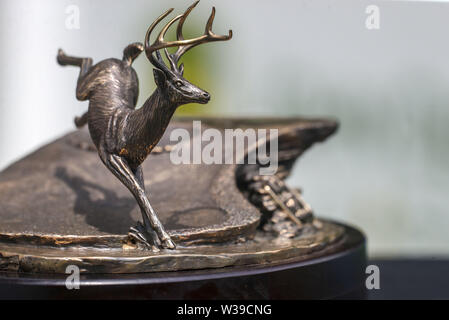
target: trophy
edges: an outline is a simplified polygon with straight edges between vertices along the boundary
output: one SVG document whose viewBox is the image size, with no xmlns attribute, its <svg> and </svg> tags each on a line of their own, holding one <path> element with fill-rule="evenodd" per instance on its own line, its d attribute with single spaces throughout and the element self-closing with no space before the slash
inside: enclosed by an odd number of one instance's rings
<svg viewBox="0 0 449 320">
<path fill-rule="evenodd" d="M 148 29 L 143 43 L 133 43 L 124 48 L 122 60 L 111 58 L 94 64 L 91 58 L 72 57 L 59 49 L 56 61 L 63 66 L 80 67 L 76 88 L 76 99 L 89 101 L 88 111 L 74 120 L 77 130 L 45 146 L 10 166 L 0 174 L 0 285 L 0 295 L 26 297 L 40 294 L 46 297 L 89 298 L 95 297 L 128 298 L 137 292 L 140 297 L 159 299 L 170 298 L 327 298 L 363 295 L 365 256 L 365 238 L 361 232 L 350 226 L 317 218 L 300 190 L 289 186 L 285 181 L 298 157 L 316 142 L 324 141 L 336 131 L 338 123 L 331 119 L 273 118 L 172 118 L 178 107 L 190 103 L 208 104 L 211 95 L 184 78 L 181 56 L 193 47 L 210 42 L 231 40 L 233 34 L 217 35 L 211 30 L 216 11 L 213 7 L 202 36 L 184 39 L 183 25 L 198 1 L 183 13 L 174 17 L 165 24 L 151 43 L 151 33 L 174 9 L 169 9 L 155 20 Z M 152 65 L 157 88 L 141 107 L 136 108 L 139 91 L 137 74 L 131 64 L 143 51 Z M 178 156 L 187 146 L 209 157 L 206 161 L 183 161 L 193 155 Z M 67 276 L 73 272 L 79 272 L 81 290 L 67 290 Z M 176 23 L 176 41 L 165 41 L 166 32 Z M 212 146 L 211 137 L 227 139 Z M 183 144 L 173 142 L 173 137 L 185 137 Z M 171 54 L 167 48 L 177 48 Z"/>
</svg>

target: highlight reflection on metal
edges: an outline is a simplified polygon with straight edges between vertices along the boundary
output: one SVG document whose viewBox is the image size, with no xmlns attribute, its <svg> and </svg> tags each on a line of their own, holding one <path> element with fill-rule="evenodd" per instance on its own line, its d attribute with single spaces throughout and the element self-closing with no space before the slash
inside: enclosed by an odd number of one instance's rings
<svg viewBox="0 0 449 320">
<path fill-rule="evenodd" d="M 91 58 L 79 58 L 66 55 L 61 49 L 58 53 L 57 60 L 60 65 L 71 65 L 81 67 L 77 83 L 76 96 L 78 100 L 89 100 L 89 109 L 85 114 L 75 119 L 77 128 L 87 124 L 92 139 L 104 164 L 133 194 L 140 207 L 143 220 L 143 224 L 139 222 L 137 226 L 130 229 L 130 236 L 156 251 L 161 247 L 175 249 L 175 244 L 165 230 L 146 195 L 143 174 L 141 165 L 159 141 L 178 106 L 189 103 L 206 103 L 211 99 L 209 94 L 183 78 L 183 65 L 178 66 L 179 60 L 184 53 L 196 46 L 203 43 L 228 40 L 232 38 L 232 31 L 226 36 L 217 35 L 211 31 L 215 13 L 214 7 L 206 25 L 205 32 L 202 36 L 191 39 L 184 39 L 182 29 L 184 23 L 189 14 L 198 3 L 198 0 L 182 14 L 175 17 L 164 26 L 154 42 L 150 45 L 150 36 L 157 24 L 174 10 L 169 9 L 152 23 L 146 34 L 144 44 L 134 43 L 125 48 L 122 60 L 112 58 L 104 60 L 94 65 Z M 135 109 L 138 96 L 138 77 L 131 65 L 143 50 L 154 67 L 154 76 L 157 88 L 140 109 Z M 168 29 L 178 20 L 177 41 L 165 41 L 164 36 Z M 166 66 L 159 51 L 163 48 L 171 67 Z M 167 50 L 168 47 L 178 47 L 177 51 L 171 55 Z"/>
<path fill-rule="evenodd" d="M 244 190 L 251 190 L 251 194 L 249 197 L 253 203 L 260 207 L 264 217 L 261 227 L 267 231 L 273 228 L 284 236 L 294 237 L 300 233 L 306 224 L 312 223 L 315 227 L 319 228 L 319 224 L 313 216 L 313 212 L 311 207 L 303 198 L 300 191 L 290 187 L 284 182 L 285 174 L 281 171 L 271 176 L 262 176 L 252 173 L 247 173 L 255 170 L 249 166 L 244 172 L 248 174 L 243 175 L 244 185 Z M 289 220 L 294 224 L 285 223 L 285 220 Z"/>
<path fill-rule="evenodd" d="M 295 215 L 295 214 L 290 211 L 290 210 L 283 202 L 273 191 L 268 185 L 266 187 L 265 185 L 265 190 L 274 200 L 277 204 L 281 207 L 285 214 L 287 214 L 290 219 L 300 227 L 302 227 L 302 223 L 301 222 Z"/>
</svg>

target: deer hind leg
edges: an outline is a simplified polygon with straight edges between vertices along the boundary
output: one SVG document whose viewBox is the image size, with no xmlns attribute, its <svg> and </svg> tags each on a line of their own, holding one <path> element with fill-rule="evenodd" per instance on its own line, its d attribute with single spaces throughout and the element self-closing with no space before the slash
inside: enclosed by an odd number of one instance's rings
<svg viewBox="0 0 449 320">
<path fill-rule="evenodd" d="M 143 218 L 144 226 L 139 225 L 135 228 L 131 228 L 131 232 L 140 240 L 150 246 L 157 246 L 158 244 L 152 239 L 153 233 L 148 231 L 151 227 L 156 233 L 164 248 L 175 249 L 175 245 L 174 243 L 164 229 L 149 201 L 146 195 L 144 188 L 141 187 L 141 183 L 124 159 L 116 155 L 107 153 L 101 145 L 100 147 L 100 157 L 109 170 L 131 191 L 139 205 Z"/>
<path fill-rule="evenodd" d="M 91 82 L 88 75 L 93 63 L 92 59 L 87 57 L 85 58 L 75 57 L 66 55 L 62 49 L 58 49 L 57 61 L 60 65 L 64 66 L 68 65 L 80 67 L 80 71 L 77 83 L 76 94 L 77 99 L 82 101 L 87 99 L 90 89 L 89 83 Z"/>
<path fill-rule="evenodd" d="M 79 76 L 80 78 L 84 76 L 89 70 L 93 63 L 93 60 L 90 58 L 78 58 L 80 57 L 67 56 L 63 50 L 59 48 L 57 56 L 57 61 L 60 65 L 64 66 L 68 65 L 81 67 L 80 68 L 80 72 Z"/>
</svg>

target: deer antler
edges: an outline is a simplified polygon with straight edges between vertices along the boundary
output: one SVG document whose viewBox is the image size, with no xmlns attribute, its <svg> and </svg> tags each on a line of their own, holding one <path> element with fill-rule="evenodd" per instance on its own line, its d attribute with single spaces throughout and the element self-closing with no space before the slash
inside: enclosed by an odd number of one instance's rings
<svg viewBox="0 0 449 320">
<path fill-rule="evenodd" d="M 211 30 L 215 14 L 215 7 L 213 7 L 205 28 L 205 32 L 203 35 L 196 38 L 185 40 L 182 33 L 182 28 L 185 21 L 190 12 L 195 8 L 199 1 L 196 1 L 181 15 L 176 16 L 163 27 L 155 41 L 150 46 L 149 41 L 151 33 L 157 24 L 173 11 L 173 8 L 168 10 L 154 21 L 147 31 L 145 38 L 145 52 L 150 62 L 158 68 L 168 71 L 168 68 L 164 63 L 158 50 L 163 49 L 171 65 L 172 71 L 179 72 L 177 64 L 182 55 L 191 48 L 203 43 L 228 40 L 232 38 L 232 30 L 229 30 L 229 35 L 217 35 Z M 178 19 L 179 21 L 177 28 L 177 41 L 165 41 L 164 38 L 165 34 L 172 24 L 177 21 Z M 166 48 L 178 46 L 177 51 L 173 54 L 169 54 Z M 153 55 L 153 52 L 156 52 L 156 59 Z"/>
</svg>

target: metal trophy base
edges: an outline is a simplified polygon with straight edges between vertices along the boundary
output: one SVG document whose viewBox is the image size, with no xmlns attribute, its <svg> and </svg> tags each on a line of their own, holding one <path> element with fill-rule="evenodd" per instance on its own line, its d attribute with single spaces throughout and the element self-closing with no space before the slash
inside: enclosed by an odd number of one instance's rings
<svg viewBox="0 0 449 320">
<path fill-rule="evenodd" d="M 0 298 L 77 299 L 301 299 L 360 297 L 364 283 L 365 237 L 354 228 L 314 217 L 302 200 L 300 193 L 287 186 L 284 181 L 297 158 L 316 142 L 324 140 L 336 130 L 337 122 L 327 120 L 279 119 L 204 119 L 200 130 L 253 127 L 278 129 L 279 169 L 267 180 L 257 175 L 259 166 L 247 164 L 191 164 L 177 165 L 170 161 L 170 132 L 177 128 L 185 128 L 192 138 L 195 124 L 186 118 L 172 123 L 160 141 L 158 148 L 143 166 L 146 187 L 151 191 L 152 204 L 170 236 L 177 244 L 176 250 L 149 248 L 136 241 L 127 231 L 140 220 L 140 210 L 131 194 L 102 164 L 86 130 L 79 130 L 54 141 L 15 163 L 0 173 Z M 67 289 L 65 280 L 77 278 L 64 273 L 71 268 L 80 272 L 80 289 Z M 251 144 L 245 152 L 253 152 L 259 144 Z"/>
<path fill-rule="evenodd" d="M 305 260 L 297 261 L 291 259 L 273 264 L 264 264 L 189 271 L 124 274 L 80 274 L 80 289 L 67 290 L 66 283 L 67 275 L 59 274 L 37 274 L 0 272 L 0 299 L 315 299 L 364 298 L 364 292 L 366 256 L 365 238 L 361 232 L 349 226 L 345 226 L 345 236 L 340 243 L 325 254 L 320 253 Z"/>
</svg>

